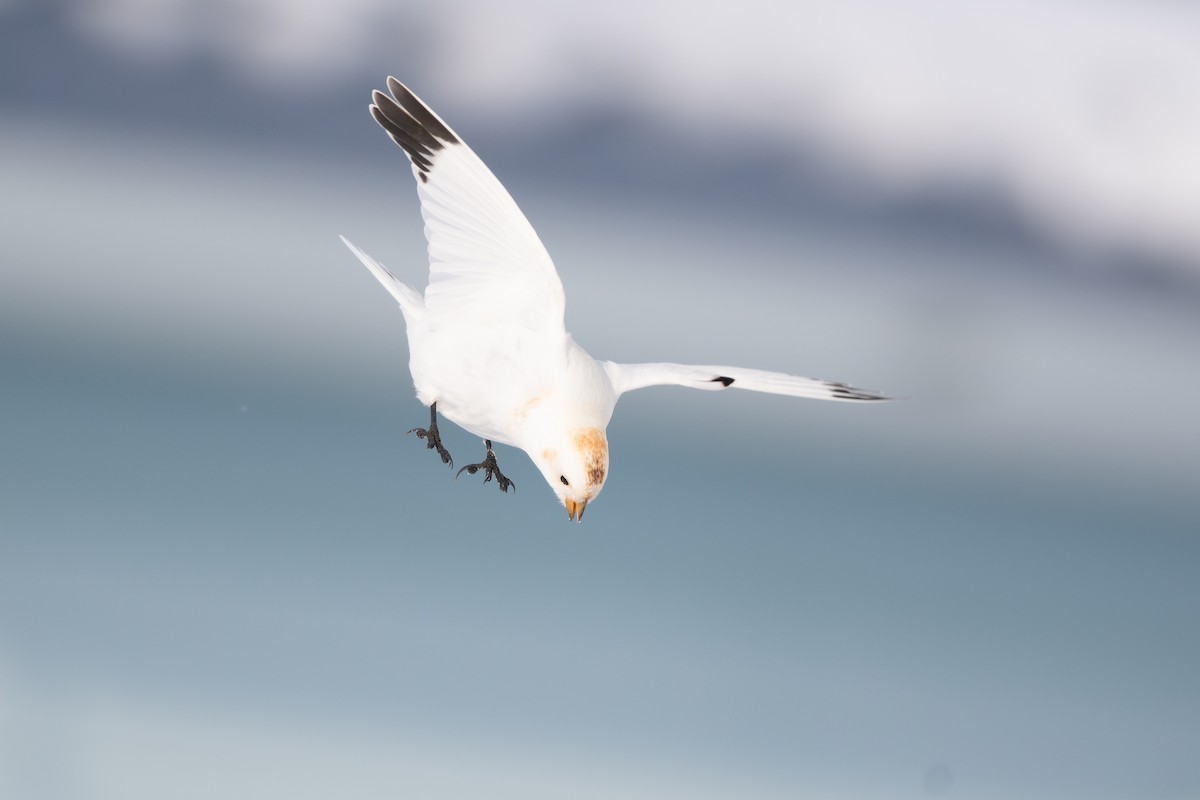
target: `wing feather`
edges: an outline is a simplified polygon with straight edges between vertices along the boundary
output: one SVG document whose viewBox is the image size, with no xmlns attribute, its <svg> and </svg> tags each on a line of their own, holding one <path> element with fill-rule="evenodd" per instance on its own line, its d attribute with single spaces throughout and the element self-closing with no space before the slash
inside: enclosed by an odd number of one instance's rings
<svg viewBox="0 0 1200 800">
<path fill-rule="evenodd" d="M 561 281 L 546 249 L 512 197 L 482 161 L 425 103 L 394 77 L 387 78 L 388 93 L 374 91 L 370 108 L 373 118 L 406 153 L 416 176 L 430 259 L 429 285 L 425 291 L 426 313 L 432 323 L 460 324 L 508 322 L 526 328 L 565 334 L 564 319 L 565 299 Z"/>
<path fill-rule="evenodd" d="M 618 395 L 628 391 L 655 385 L 677 385 L 710 391 L 732 388 L 797 397 L 841 401 L 884 401 L 892 399 L 876 392 L 860 389 L 841 383 L 768 371 L 726 366 L 708 366 L 665 363 L 622 364 L 604 361 L 603 365 Z"/>
</svg>

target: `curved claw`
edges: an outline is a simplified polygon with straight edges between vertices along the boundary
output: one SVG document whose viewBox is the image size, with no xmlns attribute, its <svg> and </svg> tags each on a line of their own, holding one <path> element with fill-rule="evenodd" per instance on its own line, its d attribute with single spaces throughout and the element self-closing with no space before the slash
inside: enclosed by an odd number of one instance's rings
<svg viewBox="0 0 1200 800">
<path fill-rule="evenodd" d="M 426 440 L 426 449 L 436 449 L 444 464 L 448 464 L 453 468 L 453 461 L 451 456 L 441 443 L 440 437 L 438 435 L 436 429 L 415 428 L 405 432 L 408 434 L 415 434 L 419 439 Z"/>
<path fill-rule="evenodd" d="M 490 441 L 484 440 L 487 447 L 485 459 L 479 463 L 466 465 L 457 472 L 455 477 L 456 481 L 464 471 L 473 476 L 481 469 L 485 471 L 484 483 L 490 482 L 494 477 L 501 491 L 506 493 L 510 487 L 515 490 L 515 483 L 500 472 Z"/>
</svg>

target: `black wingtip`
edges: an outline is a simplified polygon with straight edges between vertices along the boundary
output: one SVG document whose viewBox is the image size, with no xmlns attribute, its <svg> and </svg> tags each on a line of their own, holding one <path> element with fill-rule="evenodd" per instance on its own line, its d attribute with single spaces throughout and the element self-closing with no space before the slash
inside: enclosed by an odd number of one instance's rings
<svg viewBox="0 0 1200 800">
<path fill-rule="evenodd" d="M 710 380 L 710 382 L 719 382 L 726 388 L 732 385 L 735 381 L 735 379 L 730 377 L 724 376 L 719 376 Z"/>
<path fill-rule="evenodd" d="M 423 182 L 428 180 L 436 154 L 448 144 L 456 144 L 461 141 L 432 111 L 403 84 L 390 75 L 387 79 L 387 85 L 390 95 L 376 89 L 372 94 L 372 103 L 369 107 L 372 117 L 406 153 L 418 171 L 418 176 Z"/>
<path fill-rule="evenodd" d="M 844 383 L 839 383 L 829 382 L 825 385 L 830 389 L 832 397 L 839 400 L 858 401 L 890 401 L 895 399 L 872 391 L 859 389 Z"/>
</svg>

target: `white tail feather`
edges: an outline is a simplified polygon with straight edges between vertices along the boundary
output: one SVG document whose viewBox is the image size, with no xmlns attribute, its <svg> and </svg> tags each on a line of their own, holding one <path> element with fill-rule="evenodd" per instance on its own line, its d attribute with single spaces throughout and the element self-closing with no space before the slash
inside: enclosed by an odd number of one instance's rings
<svg viewBox="0 0 1200 800">
<path fill-rule="evenodd" d="M 396 299 L 407 318 L 414 312 L 418 313 L 424 310 L 424 303 L 422 295 L 414 289 L 396 278 L 390 271 L 343 236 L 338 236 L 341 240 L 357 257 L 392 296 Z"/>
</svg>

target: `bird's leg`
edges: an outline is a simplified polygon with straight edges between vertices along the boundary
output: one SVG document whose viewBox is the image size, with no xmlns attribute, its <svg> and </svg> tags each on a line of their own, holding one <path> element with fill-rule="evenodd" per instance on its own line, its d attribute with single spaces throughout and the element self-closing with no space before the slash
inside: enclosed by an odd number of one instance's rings
<svg viewBox="0 0 1200 800">
<path fill-rule="evenodd" d="M 428 429 L 422 428 L 411 429 L 406 433 L 415 434 L 418 438 L 426 440 L 426 449 L 436 449 L 443 463 L 453 466 L 452 458 L 441 442 L 437 424 L 436 402 L 430 405 L 431 413 L 431 421 Z"/>
<path fill-rule="evenodd" d="M 515 491 L 515 483 L 501 473 L 498 467 L 491 441 L 485 439 L 486 453 L 485 459 L 480 463 L 468 465 L 460 469 L 456 475 L 456 479 L 464 471 L 471 475 L 475 474 L 481 469 L 485 471 L 484 483 L 490 481 L 495 477 L 501 491 L 506 493 L 511 486 Z"/>
</svg>

